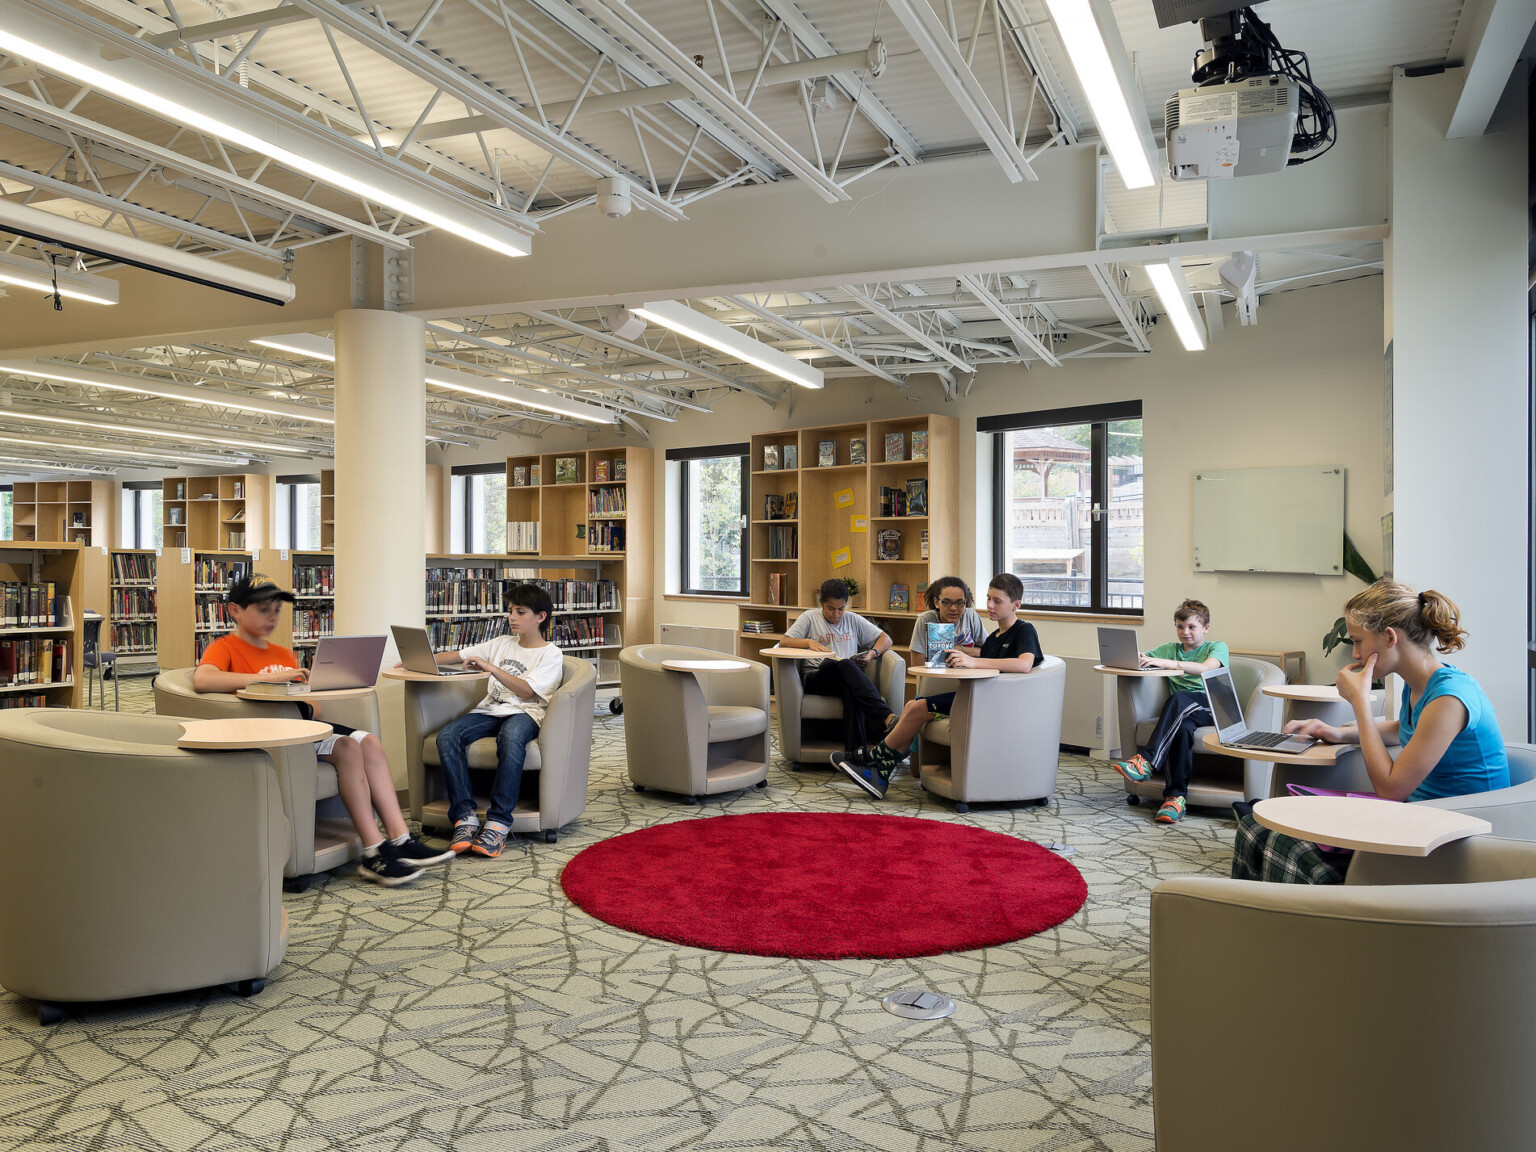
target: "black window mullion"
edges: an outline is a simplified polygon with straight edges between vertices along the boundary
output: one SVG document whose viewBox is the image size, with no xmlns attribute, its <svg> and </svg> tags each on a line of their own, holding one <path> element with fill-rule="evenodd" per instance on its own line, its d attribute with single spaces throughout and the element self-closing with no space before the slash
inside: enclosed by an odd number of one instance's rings
<svg viewBox="0 0 1536 1152">
<path fill-rule="evenodd" d="M 691 524 L 689 503 L 691 459 L 683 459 L 680 464 L 681 472 L 680 537 L 682 564 L 682 589 L 685 594 L 692 591 L 691 568 Z"/>
<path fill-rule="evenodd" d="M 1107 583 L 1108 563 L 1109 478 L 1108 473 L 1108 422 L 1094 422 L 1091 427 L 1091 465 L 1090 488 L 1091 495 L 1090 530 L 1091 561 L 1090 568 L 1090 610 L 1103 611 L 1108 605 Z"/>
</svg>

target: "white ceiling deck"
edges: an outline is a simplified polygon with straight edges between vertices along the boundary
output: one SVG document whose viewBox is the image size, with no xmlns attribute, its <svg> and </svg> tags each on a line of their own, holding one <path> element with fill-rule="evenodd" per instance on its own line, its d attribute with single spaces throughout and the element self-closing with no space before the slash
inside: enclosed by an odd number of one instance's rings
<svg viewBox="0 0 1536 1152">
<path fill-rule="evenodd" d="M 1039 150 L 1095 136 L 1092 119 L 1041 0 L 636 0 L 399 0 L 378 5 L 321 0 L 4 0 L 72 30 L 86 29 L 170 72 L 196 72 L 266 110 L 273 123 L 316 124 L 369 163 L 436 183 L 484 215 L 536 231 L 552 215 L 592 211 L 599 177 L 620 175 L 634 185 L 637 211 L 660 212 L 686 237 L 688 205 L 747 183 L 798 182 L 809 205 L 846 195 L 866 173 L 946 156 L 988 153 L 1024 181 Z M 426 224 L 0 53 L 0 197 L 198 254 L 257 256 L 278 276 L 285 259 L 348 235 L 405 246 Z M 693 306 L 823 370 L 829 379 L 872 378 L 900 387 L 914 374 L 937 373 L 952 395 L 965 391 L 977 367 L 1003 363 L 1049 367 L 1082 357 L 1145 355 L 1159 308 L 1131 256 L 1127 264 L 1023 270 L 690 301 Z M 758 369 L 653 328 L 632 343 L 610 338 L 594 308 L 551 313 L 471 314 L 433 322 L 424 356 L 597 404 L 639 429 L 740 388 L 774 403 L 789 386 Z M 1394 65 L 1445 60 L 1461 14 L 1460 0 L 1275 0 L 1259 9 L 1285 44 L 1309 52 L 1314 77 L 1338 104 L 1383 100 Z M 323 456 L 330 450 L 328 424 L 12 374 L 0 436 L 37 428 L 29 414 L 123 415 L 139 423 L 200 427 Z M 100 371 L 328 407 L 331 365 L 239 342 L 170 347 L 155 342 L 70 358 Z M 1155 127 L 1166 95 L 1185 85 L 1198 36 L 1192 25 L 1159 31 L 1147 0 L 1116 0 L 1112 5 Z M 564 420 L 533 409 L 431 389 L 428 428 L 455 443 L 474 443 L 508 431 L 536 434 Z M 1260 294 L 1380 272 L 1380 242 L 1260 252 Z M 1104 183 L 1104 232 L 1135 233 L 1203 226 L 1203 184 L 1126 193 L 1110 174 Z M 944 67 L 930 38 L 912 32 L 919 8 L 929 14 L 964 66 Z M 26 456 L 49 468 L 92 463 L 64 448 L 38 448 Z M 1194 290 L 1218 293 L 1214 262 L 1186 261 Z M 101 442 L 142 448 L 149 438 L 126 428 Z M 36 244 L 0 235 L 0 250 L 36 256 Z M 782 72 L 811 58 L 848 53 L 857 57 Z M 954 96 L 956 75 L 978 96 L 967 103 Z M 622 94 L 678 83 L 650 99 Z M 95 466 L 134 466 L 127 457 L 96 459 Z M 745 100 L 760 66 L 765 82 Z"/>
</svg>

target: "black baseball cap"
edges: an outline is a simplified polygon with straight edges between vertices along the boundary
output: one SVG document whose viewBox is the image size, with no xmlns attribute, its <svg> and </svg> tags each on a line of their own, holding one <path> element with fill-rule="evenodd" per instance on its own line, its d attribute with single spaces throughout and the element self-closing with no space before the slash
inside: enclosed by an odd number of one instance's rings
<svg viewBox="0 0 1536 1152">
<path fill-rule="evenodd" d="M 293 594 L 280 588 L 276 583 L 264 576 L 258 574 L 247 577 L 242 577 L 231 583 L 225 597 L 229 603 L 243 607 L 273 599 L 283 600 L 291 604 L 296 600 Z"/>
</svg>

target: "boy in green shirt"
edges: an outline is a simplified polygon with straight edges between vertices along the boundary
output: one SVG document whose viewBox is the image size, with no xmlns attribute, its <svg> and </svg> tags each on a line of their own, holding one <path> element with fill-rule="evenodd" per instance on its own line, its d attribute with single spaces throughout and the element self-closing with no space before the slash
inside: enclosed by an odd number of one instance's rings
<svg viewBox="0 0 1536 1152">
<path fill-rule="evenodd" d="M 1142 783 L 1155 771 L 1162 770 L 1166 782 L 1164 799 L 1154 818 L 1157 822 L 1170 824 L 1179 821 L 1186 811 L 1188 786 L 1193 767 L 1194 735 L 1198 728 L 1214 724 L 1200 673 L 1230 664 L 1227 644 L 1205 639 L 1211 616 L 1206 604 L 1188 598 L 1175 610 L 1174 617 L 1178 641 L 1159 646 L 1141 655 L 1141 667 L 1175 669 L 1179 674 L 1170 678 L 1170 693 L 1144 753 L 1125 761 L 1112 764 L 1129 781 Z"/>
</svg>

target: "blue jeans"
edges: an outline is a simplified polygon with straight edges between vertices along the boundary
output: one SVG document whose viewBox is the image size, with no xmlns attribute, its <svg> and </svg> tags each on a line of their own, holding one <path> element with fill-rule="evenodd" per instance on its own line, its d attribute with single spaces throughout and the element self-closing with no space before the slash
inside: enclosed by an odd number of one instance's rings
<svg viewBox="0 0 1536 1152">
<path fill-rule="evenodd" d="M 451 722 L 438 732 L 436 743 L 450 801 L 450 818 L 455 823 L 473 815 L 475 807 L 467 760 L 467 748 L 476 741 L 495 734 L 497 742 L 498 764 L 493 783 L 487 816 L 489 820 L 510 829 L 518 795 L 527 746 L 539 733 L 539 724 L 524 712 L 501 717 L 471 712 Z"/>
</svg>

